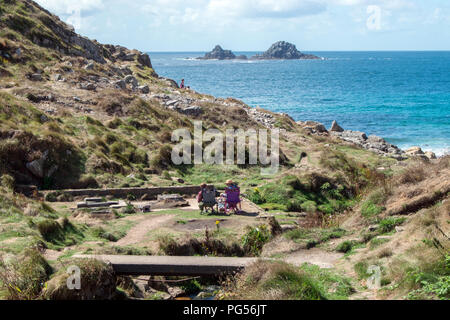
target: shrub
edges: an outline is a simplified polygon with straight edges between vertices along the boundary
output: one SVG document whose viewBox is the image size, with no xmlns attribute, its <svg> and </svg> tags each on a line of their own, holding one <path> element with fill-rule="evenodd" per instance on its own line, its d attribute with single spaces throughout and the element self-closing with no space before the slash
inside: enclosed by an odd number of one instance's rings
<svg viewBox="0 0 450 320">
<path fill-rule="evenodd" d="M 256 256 L 260 255 L 262 249 L 265 243 L 269 242 L 270 236 L 270 232 L 267 226 L 268 225 L 263 225 L 265 224 L 256 227 L 252 227 L 248 226 L 246 234 L 242 238 L 242 243 L 245 251 L 252 255 Z"/>
<path fill-rule="evenodd" d="M 172 165 L 172 157 L 171 159 L 172 152 L 172 148 L 169 144 L 165 144 L 159 148 L 156 155 L 155 155 L 151 161 L 151 165 L 155 167 L 162 168 L 166 168 Z"/>
<path fill-rule="evenodd" d="M 379 232 L 382 233 L 388 233 L 394 230 L 396 226 L 403 224 L 406 220 L 406 218 L 400 218 L 391 217 L 384 219 L 379 222 Z"/>
<path fill-rule="evenodd" d="M 309 213 L 315 213 L 317 210 L 317 206 L 315 202 L 313 201 L 307 201 L 303 203 L 302 202 L 301 209 Z"/>
<path fill-rule="evenodd" d="M 91 230 L 91 231 L 94 237 L 95 237 L 108 240 L 109 241 L 114 242 L 118 241 L 118 238 L 114 235 L 108 232 L 104 229 L 101 227 L 96 227 Z"/>
<path fill-rule="evenodd" d="M 423 166 L 417 165 L 416 166 L 410 167 L 404 170 L 402 174 L 397 178 L 399 183 L 402 184 L 410 184 L 417 183 L 422 181 L 426 178 L 427 174 Z"/>
<path fill-rule="evenodd" d="M 37 228 L 39 232 L 46 241 L 61 240 L 65 239 L 64 238 L 63 230 L 61 226 L 57 221 L 49 219 L 45 219 L 36 223 Z"/>
<path fill-rule="evenodd" d="M 79 259 L 71 261 L 67 264 L 68 266 L 73 265 L 80 268 L 81 280 L 81 290 L 70 290 L 67 285 L 68 274 L 66 268 L 62 268 L 51 280 L 47 282 L 46 288 L 43 292 L 44 299 L 57 300 L 103 300 L 112 299 L 116 293 L 116 286 L 117 280 L 111 265 L 92 259 Z"/>
<path fill-rule="evenodd" d="M 374 203 L 370 200 L 366 200 L 361 207 L 361 215 L 366 218 L 376 216 L 378 215 L 386 209 Z"/>
<path fill-rule="evenodd" d="M 5 292 L 7 292 L 7 298 L 15 300 L 27 300 L 36 299 L 39 295 L 44 285 L 52 271 L 51 267 L 38 251 L 33 249 L 26 249 L 22 256 L 11 261 L 5 262 L 4 260 L 0 260 L 0 285 Z"/>
<path fill-rule="evenodd" d="M 345 241 L 341 243 L 340 243 L 336 249 L 338 252 L 347 253 L 351 251 L 353 246 L 354 246 L 354 242 L 352 241 Z"/>
<path fill-rule="evenodd" d="M 287 211 L 296 212 L 302 212 L 302 204 L 299 200 L 293 199 L 294 200 L 290 200 L 287 205 Z"/>
</svg>

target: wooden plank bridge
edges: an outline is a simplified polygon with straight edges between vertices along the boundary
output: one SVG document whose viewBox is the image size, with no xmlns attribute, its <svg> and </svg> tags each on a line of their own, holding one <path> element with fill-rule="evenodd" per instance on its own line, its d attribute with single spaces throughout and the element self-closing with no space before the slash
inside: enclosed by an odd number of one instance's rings
<svg viewBox="0 0 450 320">
<path fill-rule="evenodd" d="M 115 272 L 120 275 L 149 275 L 172 276 L 214 276 L 239 272 L 247 266 L 257 261 L 257 258 L 216 257 L 196 256 L 141 256 L 119 255 L 75 255 L 74 258 L 87 258 L 99 260 L 111 264 Z"/>
</svg>

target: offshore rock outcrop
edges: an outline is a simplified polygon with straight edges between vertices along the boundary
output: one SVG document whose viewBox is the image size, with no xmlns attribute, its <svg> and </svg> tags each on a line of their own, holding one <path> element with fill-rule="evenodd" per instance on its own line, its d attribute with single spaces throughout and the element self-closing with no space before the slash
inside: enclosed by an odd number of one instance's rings
<svg viewBox="0 0 450 320">
<path fill-rule="evenodd" d="M 294 44 L 289 43 L 284 41 L 278 41 L 272 45 L 269 49 L 260 55 L 255 55 L 250 59 L 263 60 L 278 59 L 282 60 L 287 59 L 285 60 L 304 59 L 321 59 L 315 55 L 305 54 L 299 51 Z"/>
<path fill-rule="evenodd" d="M 206 53 L 204 57 L 199 57 L 196 59 L 203 60 L 226 60 L 243 59 L 247 59 L 247 57 L 243 55 L 237 56 L 230 50 L 224 50 L 220 45 L 216 45 L 214 49 L 210 52 Z"/>
</svg>

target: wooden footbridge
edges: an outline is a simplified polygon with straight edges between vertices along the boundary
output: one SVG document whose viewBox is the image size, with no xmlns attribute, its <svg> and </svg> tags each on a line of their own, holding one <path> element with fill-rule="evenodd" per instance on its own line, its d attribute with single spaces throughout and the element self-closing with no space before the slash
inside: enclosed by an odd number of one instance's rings
<svg viewBox="0 0 450 320">
<path fill-rule="evenodd" d="M 86 258 L 99 260 L 111 264 L 116 274 L 123 275 L 149 275 L 172 276 L 214 276 L 239 272 L 247 266 L 257 261 L 257 258 L 216 257 L 196 256 L 140 256 L 118 255 L 75 255 L 74 258 Z"/>
</svg>

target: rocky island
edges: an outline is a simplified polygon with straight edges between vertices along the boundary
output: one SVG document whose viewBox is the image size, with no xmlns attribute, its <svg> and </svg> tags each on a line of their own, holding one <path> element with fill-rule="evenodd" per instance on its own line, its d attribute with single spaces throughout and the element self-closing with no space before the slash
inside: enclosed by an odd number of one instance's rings
<svg viewBox="0 0 450 320">
<path fill-rule="evenodd" d="M 203 60 L 231 60 L 238 59 L 245 60 L 248 58 L 244 55 L 237 56 L 230 50 L 224 50 L 220 45 L 216 45 L 214 49 L 210 52 L 206 53 L 204 57 L 199 57 L 196 59 Z"/>
<path fill-rule="evenodd" d="M 231 50 L 224 50 L 220 45 L 216 45 L 214 49 L 210 52 L 206 53 L 204 57 L 198 57 L 197 60 L 248 60 L 246 59 L 254 60 L 302 60 L 302 59 L 309 60 L 321 59 L 320 57 L 313 55 L 309 54 L 305 54 L 299 51 L 294 44 L 289 43 L 284 41 L 278 41 L 271 46 L 268 50 L 261 54 L 258 54 L 249 58 L 244 55 L 240 55 L 236 56 Z"/>
<path fill-rule="evenodd" d="M 253 56 L 251 59 L 260 60 L 281 59 L 280 60 L 308 59 L 310 60 L 313 59 L 322 59 L 316 55 L 305 54 L 297 50 L 296 45 L 292 44 L 285 41 L 278 41 L 271 46 L 268 50 L 261 54 Z"/>
</svg>

